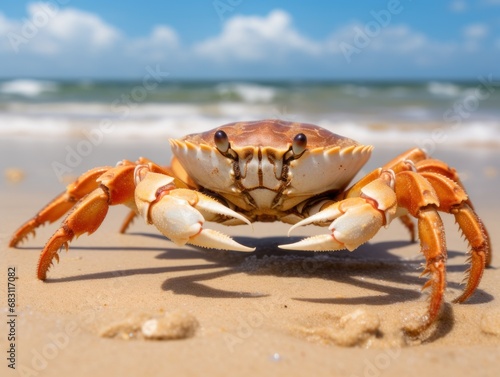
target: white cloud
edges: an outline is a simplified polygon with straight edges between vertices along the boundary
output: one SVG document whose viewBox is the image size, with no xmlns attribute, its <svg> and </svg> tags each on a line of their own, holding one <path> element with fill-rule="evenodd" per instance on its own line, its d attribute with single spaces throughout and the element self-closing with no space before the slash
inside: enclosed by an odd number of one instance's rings
<svg viewBox="0 0 500 377">
<path fill-rule="evenodd" d="M 0 13 L 0 34 L 3 38 L 0 38 L 0 53 L 3 49 L 3 51 L 7 51 L 11 49 L 8 36 L 11 31 L 17 29 L 19 24 L 6 18 L 3 13 Z"/>
<path fill-rule="evenodd" d="M 481 52 L 493 31 L 489 29 L 487 24 L 477 23 L 466 25 L 453 40 L 440 41 L 406 24 L 398 24 L 394 21 L 377 27 L 373 20 L 364 24 L 356 22 L 335 26 L 328 37 L 320 39 L 311 39 L 297 29 L 290 14 L 282 10 L 274 10 L 264 16 L 235 15 L 223 24 L 221 32 L 191 45 L 183 44 L 176 30 L 167 25 L 156 25 L 148 35 L 132 38 L 95 14 L 69 7 L 50 8 L 49 3 L 38 2 L 29 4 L 26 16 L 21 19 L 10 19 L 0 12 L 0 33 L 5 36 L 13 32 L 23 36 L 29 28 L 25 27 L 27 21 L 38 25 L 24 41 L 18 45 L 17 55 L 13 54 L 12 41 L 7 38 L 0 38 L 0 58 L 3 75 L 74 76 L 78 75 L 127 76 L 142 72 L 146 65 L 159 64 L 180 76 L 251 76 L 332 75 L 336 76 L 366 74 L 377 75 L 381 72 L 411 74 L 419 69 L 424 73 L 430 72 L 429 67 L 442 69 L 431 72 L 446 72 L 446 68 L 458 62 L 470 61 L 477 51 Z M 356 51 L 347 59 L 343 43 L 354 47 Z M 496 50 L 500 47 L 498 35 L 492 35 Z"/>
<path fill-rule="evenodd" d="M 131 57 L 139 56 L 144 60 L 148 59 L 157 61 L 166 58 L 173 50 L 180 54 L 179 48 L 180 46 L 179 37 L 175 30 L 165 25 L 156 25 L 148 37 L 142 38 L 137 38 L 126 42 L 124 48 Z"/>
<path fill-rule="evenodd" d="M 326 50 L 332 53 L 342 53 L 341 44 L 346 43 L 351 44 L 355 44 L 354 39 L 356 35 L 356 30 L 363 30 L 363 25 L 357 22 L 353 22 L 349 24 L 342 26 L 333 32 L 331 34 L 325 43 Z"/>
<path fill-rule="evenodd" d="M 62 9 L 47 26 L 47 34 L 52 37 L 62 41 L 70 41 L 74 42 L 76 40 L 87 43 L 91 48 L 99 48 L 108 47 L 118 40 L 120 36 L 120 32 L 112 26 L 107 24 L 101 19 L 95 15 L 75 9 Z M 32 10 L 30 6 L 30 14 Z"/>
<path fill-rule="evenodd" d="M 325 49 L 333 54 L 342 56 L 349 62 L 357 60 L 368 60 L 365 58 L 385 60 L 389 66 L 397 60 L 393 58 L 405 58 L 413 64 L 421 66 L 429 65 L 434 62 L 439 63 L 440 57 L 448 55 L 457 49 L 456 44 L 448 42 L 439 42 L 431 40 L 424 34 L 415 30 L 404 24 L 373 27 L 368 27 L 358 22 L 354 22 L 340 28 L 330 35 L 325 45 Z"/>
<path fill-rule="evenodd" d="M 221 34 L 195 45 L 194 51 L 200 55 L 218 61 L 225 61 L 234 59 L 242 61 L 261 61 L 266 60 L 271 63 L 275 59 L 283 58 L 293 53 L 300 53 L 308 55 L 316 55 L 320 50 L 319 44 L 303 36 L 293 27 L 290 15 L 283 10 L 273 10 L 267 17 L 253 16 L 234 16 L 225 23 Z"/>
<path fill-rule="evenodd" d="M 463 46 L 464 50 L 470 52 L 470 53 L 475 52 L 479 50 L 481 46 L 481 41 L 487 36 L 489 31 L 487 26 L 480 23 L 472 24 L 467 26 L 463 29 L 463 33 L 464 39 Z"/>
<path fill-rule="evenodd" d="M 449 4 L 449 8 L 454 12 L 458 12 L 457 13 L 466 11 L 468 7 L 468 6 L 465 0 L 454 0 Z"/>
<path fill-rule="evenodd" d="M 119 40 L 121 36 L 118 30 L 105 22 L 97 16 L 91 13 L 72 8 L 60 8 L 53 3 L 35 2 L 27 5 L 27 16 L 20 21 L 0 18 L 0 29 L 8 29 L 7 38 L 10 42 L 11 49 L 15 52 L 26 52 L 41 55 L 47 55 L 66 54 L 72 51 L 87 52 L 95 52 L 104 48 L 111 46 Z"/>
<path fill-rule="evenodd" d="M 413 52 L 429 45 L 430 41 L 422 34 L 410 29 L 407 25 L 402 24 L 400 25 L 389 26 L 380 29 L 380 32 L 376 35 L 364 33 L 368 41 L 366 48 L 373 51 L 402 53 Z M 363 34 L 363 29 L 359 28 L 359 25 L 352 28 L 352 32 L 349 39 L 344 42 L 356 44 L 356 36 Z M 363 45 L 359 46 L 363 48 Z"/>
<path fill-rule="evenodd" d="M 476 23 L 477 24 L 472 24 L 465 27 L 463 31 L 463 35 L 467 38 L 474 39 L 480 39 L 488 35 L 488 29 L 487 25 Z"/>
<path fill-rule="evenodd" d="M 484 7 L 490 7 L 499 6 L 500 4 L 500 0 L 482 0 L 474 2 L 473 0 L 472 4 L 470 4 L 465 0 L 452 0 L 449 4 L 449 8 L 451 11 L 459 13 L 464 12 L 471 7 L 469 6 L 474 7 L 478 5 Z"/>
<path fill-rule="evenodd" d="M 14 28 L 15 23 L 7 19 L 3 14 L 4 13 L 0 13 L 0 33 L 1 35 L 5 35 L 13 28 Z"/>
<path fill-rule="evenodd" d="M 426 36 L 411 29 L 406 25 L 396 25 L 388 27 L 381 32 L 379 37 L 375 38 L 372 43 L 371 48 L 376 51 L 387 52 L 392 52 L 398 54 L 412 54 L 423 49 L 432 48 L 431 43 Z"/>
<path fill-rule="evenodd" d="M 159 25 L 154 28 L 151 35 L 151 40 L 155 42 L 164 43 L 171 47 L 175 47 L 178 45 L 179 39 L 176 32 L 171 28 L 167 26 L 163 25 Z"/>
</svg>

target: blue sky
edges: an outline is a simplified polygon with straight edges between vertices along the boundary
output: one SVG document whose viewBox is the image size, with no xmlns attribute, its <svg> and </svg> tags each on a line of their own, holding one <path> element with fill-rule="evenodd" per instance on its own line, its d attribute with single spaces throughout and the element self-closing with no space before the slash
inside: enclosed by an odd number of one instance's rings
<svg viewBox="0 0 500 377">
<path fill-rule="evenodd" d="M 5 0 L 0 10 L 0 77 L 95 78 L 141 78 L 148 66 L 168 71 L 173 78 L 186 78 L 339 79 L 474 79 L 481 75 L 500 75 L 500 0 L 458 0 L 312 1 L 306 6 L 303 0 L 260 1 L 244 0 L 125 1 L 111 3 L 94 0 L 65 0 L 35 1 Z"/>
</svg>

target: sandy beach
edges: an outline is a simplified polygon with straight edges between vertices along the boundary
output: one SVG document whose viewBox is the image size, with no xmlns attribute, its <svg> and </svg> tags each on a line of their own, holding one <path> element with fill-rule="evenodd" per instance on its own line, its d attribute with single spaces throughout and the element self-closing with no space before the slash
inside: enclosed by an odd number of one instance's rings
<svg viewBox="0 0 500 377">
<path fill-rule="evenodd" d="M 372 240 L 352 253 L 345 251 L 328 253 L 288 252 L 278 249 L 277 245 L 290 242 L 285 224 L 259 224 L 227 228 L 214 223 L 208 226 L 234 236 L 241 243 L 258 248 L 254 253 L 203 250 L 193 247 L 178 247 L 138 219 L 124 236 L 117 231 L 128 209 L 113 208 L 99 230 L 90 237 L 83 236 L 72 243 L 68 253 L 61 252 L 61 261 L 51 269 L 46 282 L 38 281 L 35 273 L 39 253 L 46 241 L 57 228 L 57 223 L 40 228 L 35 236 L 16 249 L 8 248 L 8 242 L 13 231 L 63 189 L 64 184 L 58 181 L 53 162 L 64 162 L 68 153 L 67 146 L 76 148 L 77 138 L 52 142 L 47 139 L 14 137 L 0 141 L 2 178 L 0 199 L 1 213 L 0 303 L 1 315 L 2 375 L 45 376 L 174 375 L 178 376 L 293 375 L 338 376 L 497 376 L 500 370 L 500 258 L 495 252 L 500 240 L 497 230 L 500 224 L 498 195 L 500 152 L 482 147 L 437 148 L 434 155 L 458 169 L 480 216 L 490 231 L 493 247 L 493 265 L 485 271 L 480 287 L 465 305 L 450 304 L 464 286 L 460 285 L 466 268 L 466 246 L 451 216 L 444 215 L 448 249 L 446 304 L 436 330 L 417 339 L 405 336 L 401 327 L 426 310 L 426 301 L 420 290 L 426 279 L 419 277 L 422 258 L 418 243 L 410 243 L 406 230 L 396 221 Z M 170 156 L 168 142 L 142 140 L 137 141 L 103 142 L 72 167 L 70 175 L 76 176 L 95 166 L 112 165 L 122 158 L 133 160 L 143 155 L 166 165 Z M 363 172 L 368 172 L 403 151 L 407 146 L 376 147 L 372 159 Z M 6 296 L 9 268 L 15 268 L 15 317 L 10 316 Z M 326 230 L 308 227 L 293 232 L 292 241 L 308 234 L 318 234 Z M 168 339 L 154 340 L 144 338 L 148 331 L 163 331 Z M 15 370 L 9 368 L 8 356 L 11 343 L 15 345 Z M 9 342 L 10 326 L 7 322 L 14 318 L 15 341 Z"/>
</svg>

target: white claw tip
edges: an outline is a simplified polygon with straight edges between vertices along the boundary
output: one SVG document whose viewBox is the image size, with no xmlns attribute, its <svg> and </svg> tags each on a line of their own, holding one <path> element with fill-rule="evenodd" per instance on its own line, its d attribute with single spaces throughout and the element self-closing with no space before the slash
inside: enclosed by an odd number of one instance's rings
<svg viewBox="0 0 500 377">
<path fill-rule="evenodd" d="M 345 249 L 345 245 L 339 242 L 334 238 L 330 235 L 319 235 L 306 238 L 301 240 L 295 243 L 283 245 L 280 245 L 279 248 L 289 250 L 317 251 L 331 251 Z"/>
<path fill-rule="evenodd" d="M 228 236 L 224 234 L 211 229 L 204 229 L 198 234 L 187 242 L 187 243 L 206 248 L 211 248 L 225 250 L 230 250 L 247 252 L 251 252 L 255 251 L 255 248 L 251 248 L 240 244 Z"/>
</svg>

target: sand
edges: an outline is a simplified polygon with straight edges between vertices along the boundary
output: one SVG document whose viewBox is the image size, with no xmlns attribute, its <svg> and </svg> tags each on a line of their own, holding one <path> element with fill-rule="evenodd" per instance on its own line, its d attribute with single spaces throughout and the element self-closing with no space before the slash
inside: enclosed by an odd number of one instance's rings
<svg viewBox="0 0 500 377">
<path fill-rule="evenodd" d="M 450 216 L 444 216 L 449 253 L 446 301 L 442 316 L 434 331 L 412 339 L 404 335 L 401 327 L 426 310 L 426 301 L 420 290 L 425 280 L 419 277 L 422 258 L 418 244 L 411 244 L 406 231 L 397 221 L 355 252 L 315 253 L 282 251 L 275 246 L 290 242 L 285 224 L 259 224 L 227 228 L 214 223 L 209 226 L 234 236 L 240 242 L 258 249 L 253 253 L 218 251 L 176 246 L 138 219 L 124 236 L 116 232 L 128 210 L 114 207 L 99 230 L 90 237 L 84 236 L 73 242 L 69 253 L 62 253 L 60 263 L 51 269 L 46 282 L 37 281 L 35 274 L 39 251 L 56 228 L 55 224 L 38 229 L 36 236 L 15 249 L 7 247 L 11 233 L 63 188 L 53 169 L 53 162 L 64 162 L 69 146 L 77 147 L 77 140 L 51 141 L 17 138 L 0 141 L 2 181 L 0 200 L 1 214 L 0 305 L 3 325 L 0 334 L 2 350 L 1 375 L 57 376 L 162 375 L 225 375 L 406 376 L 441 375 L 498 376 L 500 353 L 500 258 L 494 255 L 492 267 L 486 270 L 481 285 L 473 297 L 464 305 L 450 304 L 462 289 L 460 284 L 466 267 L 466 246 Z M 500 205 L 498 199 L 500 153 L 490 149 L 446 149 L 442 146 L 434 154 L 455 166 L 464 177 L 466 185 L 480 215 L 490 231 L 493 245 L 500 244 L 498 233 Z M 70 170 L 75 176 L 93 166 L 113 164 L 121 158 L 134 159 L 143 154 L 165 164 L 169 157 L 167 144 L 143 141 L 100 144 Z M 9 317 L 6 298 L 9 266 L 15 268 L 15 317 Z M 401 147 L 376 149 L 365 173 L 402 151 Z M 296 231 L 291 238 L 292 242 L 307 234 L 318 234 L 325 230 L 308 227 Z M 9 369 L 9 357 L 10 343 L 14 344 L 16 370 Z M 7 322 L 14 318 L 15 341 L 9 342 L 10 326 Z"/>
</svg>

